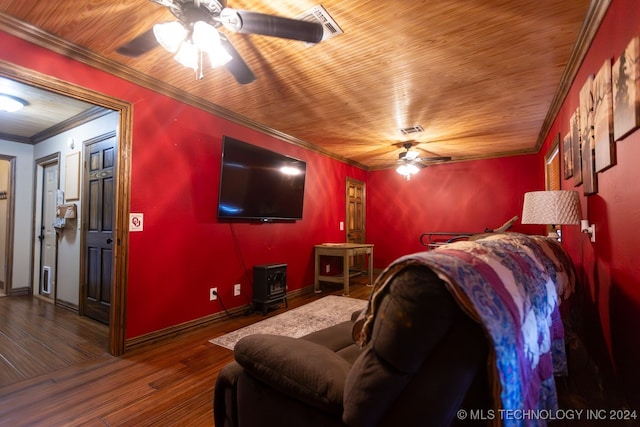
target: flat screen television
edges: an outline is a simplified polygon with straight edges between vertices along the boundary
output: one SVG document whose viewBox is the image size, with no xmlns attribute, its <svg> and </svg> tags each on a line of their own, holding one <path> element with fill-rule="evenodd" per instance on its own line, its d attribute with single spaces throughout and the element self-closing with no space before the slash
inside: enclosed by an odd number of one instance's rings
<svg viewBox="0 0 640 427">
<path fill-rule="evenodd" d="M 218 208 L 218 218 L 258 220 L 262 221 L 302 219 L 306 170 L 306 162 L 226 136 L 223 136 L 223 143 Z"/>
</svg>

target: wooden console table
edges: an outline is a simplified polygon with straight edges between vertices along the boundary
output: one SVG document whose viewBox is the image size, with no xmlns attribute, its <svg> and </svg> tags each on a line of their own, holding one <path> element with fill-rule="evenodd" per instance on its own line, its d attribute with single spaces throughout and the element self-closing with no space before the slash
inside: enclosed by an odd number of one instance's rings
<svg viewBox="0 0 640 427">
<path fill-rule="evenodd" d="M 314 287 L 314 292 L 321 292 L 320 287 L 320 281 L 339 283 L 343 283 L 344 295 L 349 295 L 349 280 L 352 275 L 349 268 L 350 261 L 350 257 L 358 255 L 368 255 L 368 275 L 369 285 L 373 285 L 373 244 L 344 243 L 326 244 L 315 245 L 315 264 Z M 343 274 L 339 276 L 325 276 L 320 274 L 320 256 L 331 256 L 343 258 Z M 354 275 L 361 273 L 357 272 Z"/>
</svg>

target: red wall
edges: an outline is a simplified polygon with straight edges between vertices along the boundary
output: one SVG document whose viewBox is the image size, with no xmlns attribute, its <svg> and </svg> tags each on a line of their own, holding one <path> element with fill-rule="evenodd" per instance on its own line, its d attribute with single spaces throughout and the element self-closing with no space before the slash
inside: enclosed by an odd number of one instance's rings
<svg viewBox="0 0 640 427">
<path fill-rule="evenodd" d="M 370 172 L 367 187 L 367 235 L 369 243 L 374 243 L 375 265 L 382 268 L 401 255 L 426 249 L 420 242 L 420 234 L 427 232 L 481 232 L 486 228 L 497 228 L 515 215 L 521 218 L 524 193 L 544 187 L 544 171 L 538 169 L 540 155 L 522 156 L 444 164 L 429 166 L 407 181 L 392 169 Z M 544 226 L 522 226 L 518 220 L 511 230 L 539 234 L 544 233 Z"/>
<path fill-rule="evenodd" d="M 640 3 L 636 0 L 613 0 L 608 13 L 540 154 L 527 156 L 430 166 L 408 182 L 391 170 L 369 173 L 234 124 L 0 32 L 1 59 L 134 103 L 135 107 L 131 189 L 131 211 L 145 213 L 145 232 L 131 234 L 128 287 L 127 337 L 133 337 L 220 311 L 219 304 L 207 301 L 208 287 L 215 285 L 229 309 L 247 302 L 242 298 L 232 297 L 232 283 L 241 282 L 247 293 L 252 265 L 273 262 L 288 262 L 290 289 L 311 285 L 313 272 L 312 245 L 325 241 L 341 241 L 345 235 L 337 229 L 346 212 L 342 195 L 347 175 L 367 182 L 367 240 L 375 245 L 375 266 L 381 268 L 402 254 L 425 249 L 419 244 L 419 234 L 429 231 L 476 231 L 497 226 L 514 215 L 520 215 L 524 192 L 543 188 L 544 165 L 541 157 L 557 134 L 567 134 L 569 118 L 577 106 L 579 89 L 588 75 L 597 71 L 606 57 L 616 59 L 631 38 L 640 34 Z M 599 194 L 582 198 L 584 214 L 597 226 L 597 241 L 593 244 L 574 227 L 564 227 L 564 244 L 578 267 L 587 299 L 582 309 L 587 327 L 587 343 L 603 361 L 610 360 L 633 402 L 640 401 L 636 386 L 640 381 L 640 341 L 635 330 L 640 322 L 640 263 L 635 259 L 640 240 L 640 189 L 636 162 L 640 157 L 640 130 L 617 144 L 619 164 L 599 175 Z M 291 224 L 219 224 L 215 216 L 221 143 L 223 133 L 306 160 L 308 167 L 304 220 Z M 541 234 L 541 228 L 517 223 L 513 230 Z M 563 181 L 563 188 L 573 188 L 571 181 Z"/>
<path fill-rule="evenodd" d="M 640 403 L 640 393 L 637 386 L 640 381 L 640 341 L 637 336 L 640 323 L 640 263 L 637 258 L 640 247 L 640 193 L 638 160 L 640 160 L 640 131 L 639 130 L 617 143 L 617 165 L 597 175 L 599 193 L 582 198 L 583 216 L 596 226 L 596 243 L 592 242 L 575 227 L 566 227 L 564 244 L 577 265 L 586 297 L 580 304 L 584 331 L 583 338 L 602 366 L 606 366 L 609 362 L 631 401 L 637 407 Z M 612 0 L 610 7 L 580 70 L 547 138 L 546 148 L 558 133 L 563 136 L 569 131 L 569 118 L 578 106 L 579 92 L 589 74 L 595 74 L 606 59 L 616 60 L 633 36 L 640 36 L 640 3 L 636 0 Z M 563 181 L 563 189 L 575 189 L 570 179 Z M 583 190 L 581 186 L 576 188 L 583 196 Z"/>
<path fill-rule="evenodd" d="M 313 284 L 313 245 L 327 241 L 344 241 L 344 232 L 339 231 L 339 222 L 345 220 L 345 181 L 347 176 L 366 181 L 366 172 L 360 169 L 237 125 L 90 67 L 0 32 L 0 59 L 124 100 L 134 104 L 131 180 L 131 212 L 144 212 L 144 232 L 130 233 L 126 337 L 131 338 L 221 311 L 221 305 L 208 299 L 210 287 L 217 286 L 221 298 L 228 309 L 246 304 L 251 295 L 252 265 L 276 262 L 288 264 L 288 283 L 290 291 Z M 266 224 L 218 222 L 216 214 L 222 135 L 226 134 L 307 161 L 307 174 L 303 220 L 292 223 L 270 223 Z M 242 283 L 244 296 L 232 297 L 234 283 Z"/>
</svg>

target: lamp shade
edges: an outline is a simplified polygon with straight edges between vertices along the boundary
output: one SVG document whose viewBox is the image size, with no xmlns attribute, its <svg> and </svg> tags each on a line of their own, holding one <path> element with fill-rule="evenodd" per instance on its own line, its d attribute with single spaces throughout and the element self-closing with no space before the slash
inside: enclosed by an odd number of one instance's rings
<svg viewBox="0 0 640 427">
<path fill-rule="evenodd" d="M 521 224 L 542 224 L 549 225 L 572 224 L 580 224 L 582 217 L 579 195 L 577 191 L 569 190 L 557 190 L 553 191 L 538 191 L 525 193 Z"/>
</svg>

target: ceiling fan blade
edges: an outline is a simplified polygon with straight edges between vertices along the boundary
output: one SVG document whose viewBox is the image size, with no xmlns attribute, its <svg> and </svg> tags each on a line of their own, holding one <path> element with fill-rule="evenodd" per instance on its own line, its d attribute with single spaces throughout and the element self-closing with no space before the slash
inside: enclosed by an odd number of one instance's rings
<svg viewBox="0 0 640 427">
<path fill-rule="evenodd" d="M 448 156 L 434 156 L 432 157 L 425 157 L 417 159 L 418 160 L 422 162 L 443 162 L 452 160 L 452 157 Z"/>
<path fill-rule="evenodd" d="M 151 28 L 143 33 L 116 49 L 116 52 L 121 55 L 132 57 L 137 57 L 142 55 L 155 48 L 158 44 L 153 31 L 153 28 Z"/>
<path fill-rule="evenodd" d="M 254 74 L 229 40 L 221 34 L 220 37 L 220 41 L 223 47 L 232 58 L 229 62 L 225 64 L 225 68 L 229 71 L 240 84 L 247 84 L 253 82 L 256 78 Z"/>
<path fill-rule="evenodd" d="M 225 27 L 230 30 L 241 33 L 256 34 L 302 41 L 313 43 L 317 43 L 321 41 L 323 37 L 323 26 L 319 23 L 292 19 L 242 10 L 237 10 L 226 8 L 220 13 L 220 20 Z"/>
</svg>

